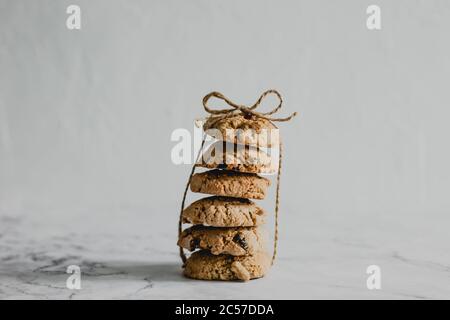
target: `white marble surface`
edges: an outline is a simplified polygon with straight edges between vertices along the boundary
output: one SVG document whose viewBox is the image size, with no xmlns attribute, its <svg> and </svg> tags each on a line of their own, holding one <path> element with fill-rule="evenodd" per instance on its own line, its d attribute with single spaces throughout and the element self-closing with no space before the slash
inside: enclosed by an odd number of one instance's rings
<svg viewBox="0 0 450 320">
<path fill-rule="evenodd" d="M 154 224 L 146 211 L 125 209 L 119 212 L 74 212 L 70 214 L 41 212 L 0 216 L 0 299 L 231 299 L 236 298 L 247 299 L 333 299 L 435 299 L 450 298 L 450 267 L 448 226 L 449 218 L 426 220 L 421 217 L 403 221 L 383 218 L 359 219 L 355 218 L 351 224 L 343 221 L 336 215 L 302 215 L 285 217 L 282 222 L 279 259 L 267 277 L 245 283 L 236 282 L 232 283 L 197 281 L 184 278 L 181 274 L 180 263 L 175 245 L 176 231 L 176 214 L 167 214 L 167 223 Z M 366 267 L 372 264 L 380 265 L 382 275 L 382 290 L 371 291 L 366 288 Z M 68 275 L 65 271 L 70 264 L 80 265 L 82 272 L 82 290 L 68 290 L 65 285 Z"/>
</svg>

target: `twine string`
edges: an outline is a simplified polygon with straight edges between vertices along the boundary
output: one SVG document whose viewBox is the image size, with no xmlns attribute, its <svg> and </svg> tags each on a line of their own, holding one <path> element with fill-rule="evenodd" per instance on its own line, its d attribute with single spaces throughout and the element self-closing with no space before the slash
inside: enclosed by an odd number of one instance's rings
<svg viewBox="0 0 450 320">
<path fill-rule="evenodd" d="M 280 138 L 279 147 L 279 161 L 278 165 L 277 182 L 276 190 L 275 209 L 275 217 L 274 236 L 274 240 L 273 253 L 271 263 L 273 265 L 276 258 L 277 253 L 278 235 L 278 218 L 279 214 L 280 192 L 280 178 L 281 174 L 282 156 L 283 148 L 282 143 Z"/>
<path fill-rule="evenodd" d="M 179 218 L 178 225 L 178 237 L 179 239 L 182 232 L 182 214 L 184 210 L 187 193 L 191 182 L 192 176 L 193 176 L 195 172 L 196 164 L 200 158 L 200 157 L 202 153 L 206 138 L 205 134 L 204 136 L 203 134 L 201 146 L 198 153 L 193 166 L 190 173 L 189 178 L 184 191 Z M 187 259 L 183 249 L 180 245 L 179 250 L 179 254 L 181 258 L 183 263 L 183 268 Z"/>
</svg>

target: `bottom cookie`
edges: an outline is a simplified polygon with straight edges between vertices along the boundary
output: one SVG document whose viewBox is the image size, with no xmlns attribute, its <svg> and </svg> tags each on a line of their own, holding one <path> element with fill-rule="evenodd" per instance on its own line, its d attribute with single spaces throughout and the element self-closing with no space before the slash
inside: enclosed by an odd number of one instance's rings
<svg viewBox="0 0 450 320">
<path fill-rule="evenodd" d="M 184 275 L 190 278 L 205 280 L 239 280 L 246 281 L 257 278 L 263 277 L 267 272 L 270 267 L 270 260 L 269 255 L 265 252 L 260 252 L 247 256 L 234 256 L 222 254 L 220 255 L 214 255 L 204 249 L 193 253 L 187 260 L 185 264 Z"/>
</svg>

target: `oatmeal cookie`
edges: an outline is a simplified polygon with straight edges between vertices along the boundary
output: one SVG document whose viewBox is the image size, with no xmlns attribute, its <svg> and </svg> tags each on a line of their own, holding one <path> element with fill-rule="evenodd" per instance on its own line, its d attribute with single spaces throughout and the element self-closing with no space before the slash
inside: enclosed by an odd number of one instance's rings
<svg viewBox="0 0 450 320">
<path fill-rule="evenodd" d="M 248 281 L 248 280 L 262 277 L 266 274 L 270 266 L 270 256 L 265 252 L 259 252 L 253 255 L 243 256 L 234 256 L 222 254 L 220 255 L 214 255 L 204 249 L 193 253 L 187 260 L 185 266 L 184 275 L 190 278 L 206 280 L 235 280 Z"/>
<path fill-rule="evenodd" d="M 209 135 L 219 140 L 226 141 L 233 143 L 263 147 L 274 147 L 279 145 L 280 140 L 278 128 L 273 123 L 268 120 L 250 115 L 244 115 L 241 113 L 237 113 L 227 117 L 219 116 L 212 116 L 206 119 L 205 123 L 203 125 L 203 130 Z"/>
<path fill-rule="evenodd" d="M 201 225 L 219 227 L 241 227 L 258 226 L 264 224 L 266 215 L 266 212 L 252 201 L 248 199 L 217 196 L 212 196 L 201 199 L 194 202 L 183 210 L 182 219 L 183 223 L 188 223 L 196 225 Z"/>
<path fill-rule="evenodd" d="M 233 227 L 229 228 L 219 227 L 208 227 L 197 225 L 184 230 L 181 234 L 178 241 L 178 245 L 188 250 L 193 251 L 197 249 L 202 249 L 209 250 L 213 255 L 224 254 L 228 254 L 238 256 L 253 254 L 264 249 L 264 239 L 258 227 Z"/>
<path fill-rule="evenodd" d="M 274 159 L 266 152 L 260 148 L 249 146 L 235 144 L 218 141 L 210 146 L 203 154 L 198 164 L 199 166 L 211 169 L 215 169 L 216 168 L 251 173 L 261 173 L 272 174 L 277 171 L 278 159 Z"/>
<path fill-rule="evenodd" d="M 257 199 L 265 199 L 267 189 L 270 184 L 270 180 L 264 178 L 252 173 L 244 173 L 232 171 L 215 169 L 193 175 L 190 186 L 192 192 L 204 193 L 222 196 Z"/>
</svg>

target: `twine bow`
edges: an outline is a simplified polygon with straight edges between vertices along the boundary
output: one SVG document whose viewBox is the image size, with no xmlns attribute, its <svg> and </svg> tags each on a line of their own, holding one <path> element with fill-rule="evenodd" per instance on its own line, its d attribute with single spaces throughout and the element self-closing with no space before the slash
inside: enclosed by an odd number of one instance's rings
<svg viewBox="0 0 450 320">
<path fill-rule="evenodd" d="M 284 118 L 273 118 L 269 116 L 274 114 L 280 110 L 282 106 L 283 101 L 280 93 L 276 90 L 271 89 L 264 92 L 255 103 L 249 106 L 239 105 L 233 102 L 221 93 L 214 91 L 206 95 L 203 99 L 203 104 L 205 111 L 213 115 L 223 115 L 223 117 L 228 117 L 232 115 L 236 114 L 236 111 L 240 111 L 243 115 L 249 115 L 268 120 L 274 122 L 282 122 L 290 120 L 297 115 L 296 111 L 289 116 Z M 270 111 L 265 113 L 261 112 L 254 111 L 261 103 L 263 99 L 267 96 L 272 94 L 276 96 L 279 101 L 278 105 Z M 233 108 L 229 109 L 220 109 L 216 110 L 212 109 L 208 106 L 208 101 L 213 97 L 222 100 L 227 104 Z"/>
</svg>

